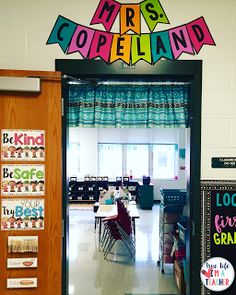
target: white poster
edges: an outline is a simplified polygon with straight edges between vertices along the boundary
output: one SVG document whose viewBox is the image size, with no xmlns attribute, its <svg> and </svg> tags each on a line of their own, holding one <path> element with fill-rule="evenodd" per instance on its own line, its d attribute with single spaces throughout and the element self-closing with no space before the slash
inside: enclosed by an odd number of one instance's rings
<svg viewBox="0 0 236 295">
<path fill-rule="evenodd" d="M 1 230 L 44 230 L 44 199 L 1 199 Z"/>
<path fill-rule="evenodd" d="M 41 130 L 15 130 L 9 129 L 11 130 L 4 129 L 1 133 L 1 157 L 2 161 L 45 161 L 45 132 Z"/>
<path fill-rule="evenodd" d="M 1 165 L 1 196 L 41 196 L 45 195 L 45 164 L 18 164 L 20 165 L 14 164 L 7 165 Z"/>
</svg>

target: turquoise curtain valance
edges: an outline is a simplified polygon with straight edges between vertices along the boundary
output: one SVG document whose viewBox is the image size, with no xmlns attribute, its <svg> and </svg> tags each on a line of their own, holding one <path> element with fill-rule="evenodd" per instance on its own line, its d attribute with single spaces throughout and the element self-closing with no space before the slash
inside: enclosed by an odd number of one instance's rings
<svg viewBox="0 0 236 295">
<path fill-rule="evenodd" d="M 176 127 L 180 128 L 189 126 L 189 116 L 188 107 L 190 99 L 190 85 L 186 84 L 179 85 L 99 85 L 95 86 L 87 85 L 69 85 L 69 100 L 67 120 L 70 127 L 95 127 L 138 128 L 169 127 Z"/>
</svg>

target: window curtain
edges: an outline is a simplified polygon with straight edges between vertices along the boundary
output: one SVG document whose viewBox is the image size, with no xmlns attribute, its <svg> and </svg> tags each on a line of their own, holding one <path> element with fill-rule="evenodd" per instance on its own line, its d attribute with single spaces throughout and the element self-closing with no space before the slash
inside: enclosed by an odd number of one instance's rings
<svg viewBox="0 0 236 295">
<path fill-rule="evenodd" d="M 133 128 L 174 127 L 180 128 L 189 126 L 188 104 L 190 95 L 190 85 L 186 84 L 176 85 L 177 84 L 169 85 L 133 85 L 128 85 L 70 85 L 69 88 L 68 125 L 71 127 L 98 127 Z"/>
</svg>

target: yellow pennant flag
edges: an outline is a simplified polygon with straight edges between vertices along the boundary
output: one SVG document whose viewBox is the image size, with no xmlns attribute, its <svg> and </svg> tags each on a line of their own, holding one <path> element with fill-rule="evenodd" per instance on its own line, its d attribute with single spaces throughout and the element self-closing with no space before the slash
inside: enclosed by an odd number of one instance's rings
<svg viewBox="0 0 236 295">
<path fill-rule="evenodd" d="M 130 61 L 131 43 L 131 35 L 125 34 L 121 36 L 120 34 L 113 34 L 113 40 L 111 49 L 110 62 L 111 63 L 120 59 L 124 61 L 125 63 L 129 65 Z"/>
</svg>

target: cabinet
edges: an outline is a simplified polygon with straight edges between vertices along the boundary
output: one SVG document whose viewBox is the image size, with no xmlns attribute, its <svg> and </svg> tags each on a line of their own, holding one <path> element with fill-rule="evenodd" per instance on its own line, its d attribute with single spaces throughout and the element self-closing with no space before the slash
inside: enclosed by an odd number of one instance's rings
<svg viewBox="0 0 236 295">
<path fill-rule="evenodd" d="M 151 183 L 150 185 L 146 184 L 139 184 L 137 187 L 137 196 L 136 200 L 138 204 L 141 209 L 152 209 L 153 203 L 153 186 Z"/>
<path fill-rule="evenodd" d="M 177 223 L 180 219 L 183 211 L 183 208 L 186 203 L 186 190 L 170 189 L 161 189 L 161 201 L 159 215 L 159 234 L 160 240 L 159 256 L 158 265 L 161 265 L 161 270 L 164 274 L 164 263 L 173 263 L 174 253 L 173 254 L 174 246 L 174 234 L 177 227 Z"/>
</svg>

